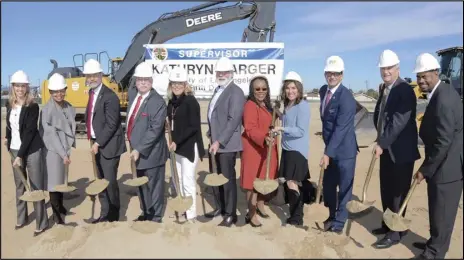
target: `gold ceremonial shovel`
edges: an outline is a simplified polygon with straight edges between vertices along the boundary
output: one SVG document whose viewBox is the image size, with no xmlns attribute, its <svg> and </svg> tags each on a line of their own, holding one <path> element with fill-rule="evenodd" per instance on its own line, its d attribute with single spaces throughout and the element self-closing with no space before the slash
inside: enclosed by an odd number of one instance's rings
<svg viewBox="0 0 464 260">
<path fill-rule="evenodd" d="M 399 232 L 404 231 L 408 229 L 411 222 L 411 220 L 406 219 L 401 216 L 403 213 L 411 197 L 417 184 L 417 179 L 414 178 L 414 180 L 408 193 L 406 198 L 403 203 L 398 213 L 394 213 L 389 209 L 386 210 L 383 215 L 383 219 L 385 223 L 391 230 Z"/>
<path fill-rule="evenodd" d="M 129 179 L 123 182 L 126 185 L 134 187 L 138 187 L 143 185 L 147 183 L 148 182 L 148 178 L 147 176 L 137 177 L 137 172 L 135 162 L 132 158 L 131 161 L 131 163 L 132 179 Z M 131 153 L 133 151 L 132 146 L 130 149 Z"/>
<path fill-rule="evenodd" d="M 181 191 L 179 177 L 177 169 L 176 164 L 175 154 L 174 151 L 170 151 L 170 163 L 172 174 L 174 181 L 176 192 L 178 195 L 177 197 L 169 201 L 168 206 L 172 208 L 175 211 L 180 213 L 184 213 L 185 212 L 192 206 L 193 202 L 193 198 L 190 196 L 183 196 Z M 168 136 L 169 144 L 173 143 L 172 142 L 172 137 L 171 128 L 169 124 L 169 121 L 166 117 L 166 123 L 168 126 Z"/>
<path fill-rule="evenodd" d="M 210 153 L 210 157 L 212 168 L 212 172 L 206 176 L 203 183 L 209 186 L 221 186 L 227 183 L 228 181 L 229 180 L 223 176 L 225 175 L 221 174 L 218 174 L 217 171 L 217 167 L 215 157 L 215 155 Z"/>
<path fill-rule="evenodd" d="M 309 206 L 309 219 L 313 220 L 317 222 L 326 220 L 329 216 L 327 208 L 322 204 L 320 204 L 320 199 L 322 192 L 324 169 L 325 168 L 321 167 L 319 181 L 318 179 L 318 183 L 316 195 L 316 199 L 315 203 L 314 203 Z"/>
<path fill-rule="evenodd" d="M 102 179 L 98 178 L 97 172 L 95 155 L 91 151 L 92 161 L 93 165 L 94 179 L 90 184 L 85 190 L 88 195 L 96 195 L 100 193 L 106 189 L 109 183 L 106 179 Z M 95 143 L 91 139 L 90 144 L 90 148 Z"/>
<path fill-rule="evenodd" d="M 69 166 L 67 163 L 65 166 L 64 164 L 65 170 L 65 183 L 63 184 L 57 185 L 55 186 L 55 190 L 59 192 L 68 193 L 73 191 L 76 190 L 76 187 L 68 185 L 69 170 Z"/>
<path fill-rule="evenodd" d="M 373 153 L 372 156 L 370 164 L 366 178 L 363 188 L 362 198 L 361 202 L 353 200 L 349 201 L 346 206 L 348 211 L 351 213 L 358 213 L 362 212 L 371 207 L 372 207 L 376 200 L 372 201 L 366 201 L 367 193 L 368 186 L 372 175 L 374 166 L 375 166 L 376 158 L 375 153 Z"/>
<path fill-rule="evenodd" d="M 45 192 L 42 190 L 31 190 L 31 188 L 25 177 L 26 175 L 27 177 L 27 172 L 23 167 L 19 166 L 13 166 L 18 170 L 19 170 L 21 174 L 19 174 L 20 176 L 21 181 L 25 187 L 26 189 L 22 196 L 19 197 L 19 199 L 24 201 L 31 202 L 37 202 L 43 200 L 47 199 L 46 198 Z M 11 151 L 10 154 L 12 154 Z"/>
</svg>

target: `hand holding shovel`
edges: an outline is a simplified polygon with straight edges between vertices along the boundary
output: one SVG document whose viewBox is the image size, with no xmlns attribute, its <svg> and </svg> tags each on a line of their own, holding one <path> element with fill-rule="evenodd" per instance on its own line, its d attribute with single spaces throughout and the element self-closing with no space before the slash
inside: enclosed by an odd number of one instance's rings
<svg viewBox="0 0 464 260">
<path fill-rule="evenodd" d="M 133 158 L 131 158 L 131 165 L 132 179 L 129 179 L 123 182 L 126 185 L 134 187 L 138 187 L 143 185 L 147 183 L 148 182 L 148 178 L 147 176 L 137 177 L 137 172 L 135 162 Z M 132 152 L 133 150 L 131 146 L 130 150 L 132 154 Z"/>
<path fill-rule="evenodd" d="M 410 189 L 398 213 L 394 213 L 389 209 L 386 210 L 383 215 L 383 219 L 385 223 L 391 230 L 399 232 L 408 230 L 411 222 L 411 220 L 408 220 L 402 217 L 402 215 L 411 197 L 418 182 L 418 181 L 415 177 L 414 180 Z"/>
<path fill-rule="evenodd" d="M 217 171 L 217 167 L 215 158 L 215 154 L 211 153 L 210 154 L 210 158 L 212 167 L 212 172 L 205 177 L 204 182 L 206 185 L 211 186 L 221 186 L 227 183 L 228 181 L 229 180 L 223 176 L 225 175 L 221 174 L 218 174 Z"/>
<path fill-rule="evenodd" d="M 32 191 L 25 177 L 27 174 L 26 170 L 22 167 L 17 165 L 12 166 L 20 172 L 20 177 L 21 181 L 25 187 L 26 188 L 26 192 L 21 196 L 18 198 L 21 200 L 29 202 L 36 202 L 41 201 L 47 199 L 43 190 L 36 190 Z"/>
<path fill-rule="evenodd" d="M 322 192 L 323 181 L 324 173 L 325 170 L 324 167 L 321 167 L 318 183 L 316 195 L 316 199 L 315 203 L 314 203 L 309 206 L 310 208 L 310 217 L 309 217 L 311 220 L 315 220 L 317 222 L 326 220 L 329 216 L 327 208 L 324 205 L 320 204 L 320 200 Z"/>
<path fill-rule="evenodd" d="M 181 191 L 179 177 L 176 164 L 175 153 L 174 151 L 170 150 L 170 163 L 172 175 L 174 182 L 175 189 L 178 196 L 170 201 L 167 206 L 171 207 L 174 211 L 181 213 L 185 212 L 191 207 L 193 203 L 193 199 L 192 196 L 183 196 Z M 171 128 L 167 127 L 169 144 L 173 143 L 172 142 L 172 137 Z M 167 126 L 169 126 L 169 121 L 166 117 L 166 122 Z"/>
<path fill-rule="evenodd" d="M 106 189 L 109 183 L 106 179 L 102 179 L 98 178 L 96 164 L 95 154 L 91 153 L 92 159 L 94 178 L 94 179 L 90 184 L 85 190 L 88 195 L 96 195 L 100 193 Z M 90 143 L 90 147 L 92 147 L 94 143 L 91 139 Z"/>
<path fill-rule="evenodd" d="M 65 164 L 64 166 L 65 172 L 65 180 L 64 184 L 57 185 L 55 186 L 55 190 L 59 192 L 68 193 L 73 191 L 76 190 L 76 187 L 68 185 L 69 169 L 69 164 Z"/>
<path fill-rule="evenodd" d="M 374 204 L 375 200 L 370 202 L 366 201 L 367 193 L 368 186 L 371 178 L 374 166 L 375 166 L 376 158 L 375 151 L 372 155 L 371 161 L 363 188 L 362 198 L 361 202 L 353 200 L 349 201 L 346 206 L 348 211 L 351 213 L 359 213 L 364 211 L 369 208 Z"/>
</svg>

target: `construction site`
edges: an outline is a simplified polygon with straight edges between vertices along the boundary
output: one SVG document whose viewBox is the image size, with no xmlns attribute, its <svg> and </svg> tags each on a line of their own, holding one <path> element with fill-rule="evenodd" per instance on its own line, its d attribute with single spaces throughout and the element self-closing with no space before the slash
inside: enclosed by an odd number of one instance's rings
<svg viewBox="0 0 464 260">
<path fill-rule="evenodd" d="M 136 86 L 133 76 L 136 66 L 144 60 L 145 44 L 161 44 L 180 36 L 238 20 L 250 20 L 237 42 L 273 42 L 278 24 L 275 17 L 276 3 L 248 1 L 233 3 L 220 7 L 215 5 L 227 3 L 223 1 L 202 4 L 182 10 L 169 10 L 155 21 L 136 32 L 126 52 L 113 57 L 105 51 L 77 54 L 72 57 L 74 66 L 60 67 L 61 61 L 50 58 L 50 72 L 35 90 L 34 97 L 43 107 L 51 98 L 48 87 L 48 80 L 55 72 L 66 78 L 67 89 L 66 100 L 76 108 L 76 148 L 72 150 L 72 162 L 69 167 L 69 183 L 77 189 L 64 195 L 65 204 L 71 213 L 66 219 L 67 225 L 54 226 L 38 237 L 32 237 L 34 217 L 32 203 L 28 203 L 30 214 L 29 225 L 20 230 L 14 230 L 16 217 L 13 173 L 7 148 L 2 144 L 1 188 L 2 194 L 1 258 L 412 258 L 423 251 L 418 244 L 426 242 L 430 235 L 429 228 L 426 184 L 418 185 L 409 202 L 405 218 L 411 220 L 408 234 L 399 245 L 387 249 L 379 250 L 370 246 L 380 237 L 370 232 L 381 224 L 383 214 L 380 194 L 379 175 L 379 162 L 375 164 L 367 195 L 374 204 L 366 213 L 350 215 L 342 235 L 322 232 L 316 222 L 307 218 L 303 229 L 284 225 L 289 212 L 286 205 L 282 207 L 266 204 L 266 208 L 270 218 L 262 220 L 263 226 L 257 229 L 245 224 L 244 217 L 247 213 L 247 203 L 245 193 L 238 188 L 238 222 L 235 228 L 217 228 L 220 218 L 208 219 L 201 216 L 213 209 L 215 204 L 211 189 L 203 183 L 209 171 L 207 157 L 197 164 L 197 203 L 198 221 L 194 224 L 180 224 L 168 217 L 175 212 L 167 206 L 162 224 L 150 224 L 136 228 L 131 220 L 137 218 L 140 210 L 136 189 L 122 184 L 133 176 L 128 152 L 121 156 L 117 177 L 120 189 L 121 209 L 121 221 L 109 223 L 89 224 L 87 220 L 96 218 L 100 207 L 99 201 L 83 192 L 94 179 L 92 158 L 89 152 L 85 114 L 88 98 L 88 90 L 83 69 L 85 62 L 92 58 L 107 66 L 102 82 L 116 93 L 120 101 L 122 124 L 125 132 L 126 112 L 128 108 L 128 89 Z M 373 115 L 376 99 L 358 95 L 355 124 L 357 138 L 360 148 L 357 158 L 352 200 L 361 200 L 364 182 L 368 171 L 377 132 L 373 124 Z M 308 160 L 312 183 L 317 183 L 319 176 L 319 159 L 325 148 L 321 135 L 320 100 L 316 93 L 306 97 L 310 105 L 310 156 Z M 432 50 L 440 59 L 440 79 L 452 85 L 462 98 L 463 92 L 462 64 L 463 46 L 450 46 L 439 50 Z M 447 257 L 463 259 L 463 205 L 462 194 Z M 419 128 L 427 103 L 427 95 L 422 92 L 414 79 L 407 79 L 417 98 L 417 122 Z M 205 148 L 210 144 L 206 135 L 208 129 L 207 114 L 210 98 L 198 97 L 201 109 L 202 131 Z M 165 193 L 168 205 L 170 200 L 171 167 L 166 163 Z M 3 101 L 8 98 L 7 89 L 2 87 L 2 137 L 5 137 L 6 114 Z M 263 74 L 273 69 L 272 64 L 266 67 L 248 68 Z M 419 145 L 421 159 L 415 162 L 415 172 L 424 160 L 424 147 Z M 237 186 L 240 182 L 240 159 L 236 160 Z M 191 69 L 212 73 L 213 67 Z M 190 57 L 209 53 L 184 53 Z M 305 207 L 305 215 L 310 215 L 309 207 Z M 47 206 L 48 215 L 52 214 L 51 208 Z M 238 74 L 245 68 L 236 68 Z"/>
</svg>

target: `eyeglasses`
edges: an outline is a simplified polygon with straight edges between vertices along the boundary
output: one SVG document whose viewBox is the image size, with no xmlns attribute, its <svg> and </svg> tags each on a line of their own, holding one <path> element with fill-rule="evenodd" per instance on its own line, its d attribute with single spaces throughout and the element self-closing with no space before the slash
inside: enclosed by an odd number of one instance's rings
<svg viewBox="0 0 464 260">
<path fill-rule="evenodd" d="M 267 88 L 255 88 L 255 91 L 260 91 L 258 92 L 263 91 L 263 92 L 268 90 L 267 89 Z"/>
</svg>

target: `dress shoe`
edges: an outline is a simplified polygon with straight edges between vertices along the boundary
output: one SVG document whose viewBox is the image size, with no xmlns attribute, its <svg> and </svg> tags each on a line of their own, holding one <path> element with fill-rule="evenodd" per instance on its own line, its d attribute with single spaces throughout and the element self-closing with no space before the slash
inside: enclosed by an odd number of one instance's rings
<svg viewBox="0 0 464 260">
<path fill-rule="evenodd" d="M 135 219 L 132 221 L 145 221 L 146 220 L 145 215 L 140 215 Z"/>
<path fill-rule="evenodd" d="M 394 241 L 389 238 L 389 237 L 385 237 L 383 238 L 372 245 L 374 248 L 379 249 L 383 249 L 390 248 L 390 247 L 399 243 L 399 241 Z"/>
<path fill-rule="evenodd" d="M 41 230 L 35 230 L 33 234 L 33 237 L 36 237 L 40 235 L 46 231 L 48 229 L 46 228 L 45 228 Z"/>
<path fill-rule="evenodd" d="M 332 226 L 326 230 L 326 232 L 330 232 L 334 233 L 338 235 L 341 235 L 343 232 L 343 228 L 340 228 Z"/>
<path fill-rule="evenodd" d="M 386 226 L 382 226 L 382 227 L 372 230 L 372 234 L 375 235 L 384 235 L 388 233 L 389 231 L 389 230 Z"/>
<path fill-rule="evenodd" d="M 323 228 L 324 231 L 328 231 L 332 226 L 333 219 L 329 217 L 329 218 L 324 221 L 323 222 L 324 227 Z"/>
<path fill-rule="evenodd" d="M 225 217 L 221 223 L 217 225 L 220 226 L 226 227 L 230 227 L 233 225 L 231 224 L 236 224 L 237 220 L 237 216 L 229 216 Z"/>
<path fill-rule="evenodd" d="M 15 225 L 15 230 L 18 230 L 26 226 L 26 223 L 19 225 Z"/>
<path fill-rule="evenodd" d="M 425 250 L 426 246 L 426 243 L 424 242 L 414 242 L 412 245 L 416 248 L 421 250 Z"/>
<path fill-rule="evenodd" d="M 259 216 L 266 219 L 270 217 L 269 215 L 263 212 L 258 208 L 257 207 L 256 211 Z"/>
<path fill-rule="evenodd" d="M 421 254 L 417 256 L 416 256 L 410 259 L 421 259 L 419 260 L 433 259 L 431 258 L 427 258 L 425 255 Z"/>
<path fill-rule="evenodd" d="M 102 216 L 97 219 L 93 221 L 92 220 L 92 224 L 100 223 L 104 222 L 108 222 L 109 220 L 107 216 Z"/>
<path fill-rule="evenodd" d="M 218 209 L 214 210 L 211 212 L 205 214 L 204 216 L 208 218 L 213 218 L 220 215 L 224 215 L 222 211 L 220 210 L 222 209 Z"/>
<path fill-rule="evenodd" d="M 249 224 L 253 227 L 258 228 L 256 227 L 261 227 L 262 225 L 262 223 L 256 224 L 251 221 L 251 219 L 248 214 L 245 216 L 245 223 L 248 224 Z"/>
</svg>

